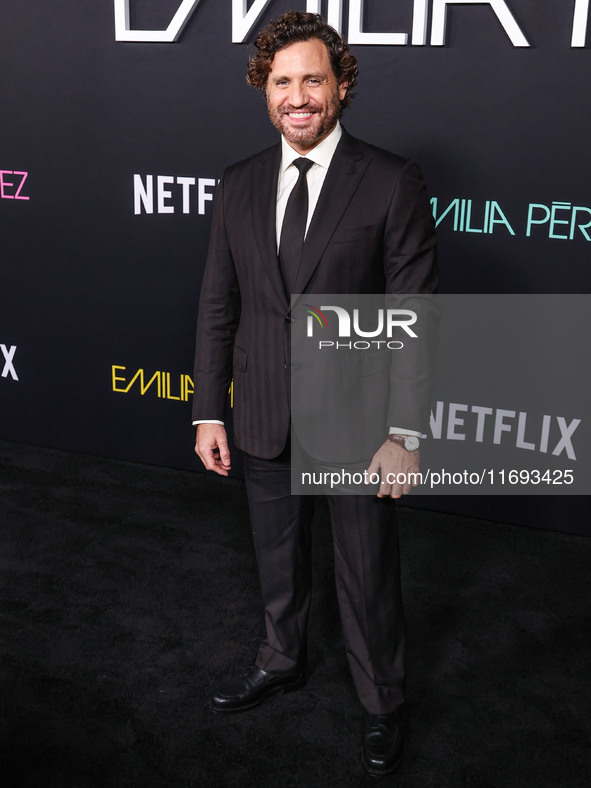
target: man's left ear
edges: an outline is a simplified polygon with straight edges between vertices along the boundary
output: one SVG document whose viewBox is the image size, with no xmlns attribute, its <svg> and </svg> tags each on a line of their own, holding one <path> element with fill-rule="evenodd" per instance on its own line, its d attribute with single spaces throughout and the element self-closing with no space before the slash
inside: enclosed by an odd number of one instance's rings
<svg viewBox="0 0 591 788">
<path fill-rule="evenodd" d="M 343 82 L 338 85 L 339 95 L 339 97 L 341 101 L 343 100 L 346 94 L 348 86 L 348 82 Z"/>
</svg>

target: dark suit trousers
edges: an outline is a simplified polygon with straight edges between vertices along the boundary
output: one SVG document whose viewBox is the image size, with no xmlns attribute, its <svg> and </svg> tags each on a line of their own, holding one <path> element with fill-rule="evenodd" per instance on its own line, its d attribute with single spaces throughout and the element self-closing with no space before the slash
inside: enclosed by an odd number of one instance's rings
<svg viewBox="0 0 591 788">
<path fill-rule="evenodd" d="M 404 626 L 401 596 L 398 540 L 395 502 L 370 496 L 328 496 L 334 545 L 336 586 L 347 655 L 355 686 L 361 702 L 371 714 L 388 713 L 404 702 Z M 260 668 L 272 672 L 288 671 L 305 664 L 307 632 L 311 595 L 311 523 L 314 506 L 313 496 L 291 496 L 290 452 L 287 448 L 279 457 L 269 460 L 244 455 L 244 465 L 254 544 L 264 605 L 266 634 L 255 661 Z"/>
</svg>

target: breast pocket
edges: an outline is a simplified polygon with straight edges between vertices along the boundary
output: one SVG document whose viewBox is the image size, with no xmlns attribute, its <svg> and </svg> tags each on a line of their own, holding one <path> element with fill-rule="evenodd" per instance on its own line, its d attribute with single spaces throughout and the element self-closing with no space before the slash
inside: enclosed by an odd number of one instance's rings
<svg viewBox="0 0 591 788">
<path fill-rule="evenodd" d="M 379 229 L 379 225 L 373 224 L 374 225 L 369 225 L 350 227 L 342 227 L 336 230 L 331 239 L 332 243 L 349 243 L 361 240 L 370 239 L 376 236 Z"/>
</svg>

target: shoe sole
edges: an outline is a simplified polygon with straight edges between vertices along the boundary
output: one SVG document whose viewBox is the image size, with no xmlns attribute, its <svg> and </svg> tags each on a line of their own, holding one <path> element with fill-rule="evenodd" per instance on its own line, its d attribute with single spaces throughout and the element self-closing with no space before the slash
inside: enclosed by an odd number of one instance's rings
<svg viewBox="0 0 591 788">
<path fill-rule="evenodd" d="M 403 751 L 400 756 L 394 765 L 386 770 L 378 770 L 371 767 L 367 762 L 365 756 L 365 754 L 362 750 L 361 757 L 361 762 L 364 768 L 369 775 L 376 778 L 387 776 L 393 774 L 400 766 L 403 760 L 404 754 Z"/>
<path fill-rule="evenodd" d="M 302 689 L 306 682 L 306 676 L 298 679 L 292 683 L 275 687 L 270 689 L 258 699 L 251 703 L 237 707 L 214 706 L 211 702 L 208 708 L 215 713 L 237 713 L 254 708 L 262 703 L 273 695 L 280 693 L 289 693 Z"/>
</svg>

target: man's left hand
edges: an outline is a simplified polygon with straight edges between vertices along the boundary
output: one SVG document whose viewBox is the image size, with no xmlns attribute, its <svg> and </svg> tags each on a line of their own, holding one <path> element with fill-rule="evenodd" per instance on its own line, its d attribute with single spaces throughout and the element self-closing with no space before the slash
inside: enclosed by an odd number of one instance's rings
<svg viewBox="0 0 591 788">
<path fill-rule="evenodd" d="M 380 490 L 377 495 L 378 498 L 390 497 L 399 499 L 402 495 L 410 493 L 411 489 L 419 484 L 420 450 L 409 451 L 399 444 L 387 440 L 374 455 L 368 470 L 368 475 L 379 474 L 381 479 Z"/>
</svg>

